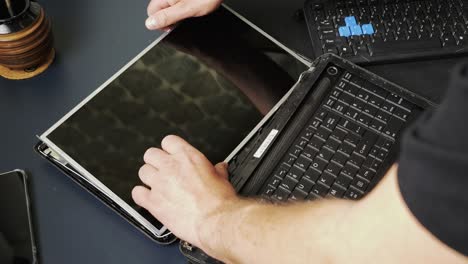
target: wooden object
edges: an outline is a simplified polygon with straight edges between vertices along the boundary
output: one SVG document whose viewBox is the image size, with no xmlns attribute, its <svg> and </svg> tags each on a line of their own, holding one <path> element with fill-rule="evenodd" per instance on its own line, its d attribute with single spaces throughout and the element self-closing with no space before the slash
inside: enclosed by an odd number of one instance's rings
<svg viewBox="0 0 468 264">
<path fill-rule="evenodd" d="M 0 35 L 0 75 L 9 79 L 25 79 L 33 77 L 45 71 L 53 61 L 55 54 L 53 47 L 53 37 L 51 31 L 51 25 L 50 20 L 46 17 L 43 9 L 41 8 L 40 13 L 36 20 L 28 27 L 20 31 L 8 34 Z"/>
</svg>

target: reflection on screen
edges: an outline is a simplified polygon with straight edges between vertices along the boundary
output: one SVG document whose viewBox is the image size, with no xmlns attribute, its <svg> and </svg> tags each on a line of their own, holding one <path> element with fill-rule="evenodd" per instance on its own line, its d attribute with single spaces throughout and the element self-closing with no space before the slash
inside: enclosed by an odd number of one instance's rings
<svg viewBox="0 0 468 264">
<path fill-rule="evenodd" d="M 139 183 L 137 172 L 143 162 L 142 157 L 146 149 L 153 146 L 159 147 L 163 136 L 170 134 L 179 135 L 200 150 L 213 162 L 223 161 L 270 109 L 292 86 L 305 67 L 295 59 L 226 10 L 221 9 L 211 15 L 186 21 L 117 78 L 48 136 L 49 139 L 124 200 L 137 209 L 130 196 L 131 188 Z"/>
<path fill-rule="evenodd" d="M 0 221 L 0 263 L 5 264 L 15 264 L 17 263 L 30 264 L 34 262 L 30 227 L 29 224 L 28 211 L 25 192 L 22 178 L 18 173 L 14 172 L 15 173 L 4 174 L 0 175 L 0 210 L 1 214 Z"/>
</svg>

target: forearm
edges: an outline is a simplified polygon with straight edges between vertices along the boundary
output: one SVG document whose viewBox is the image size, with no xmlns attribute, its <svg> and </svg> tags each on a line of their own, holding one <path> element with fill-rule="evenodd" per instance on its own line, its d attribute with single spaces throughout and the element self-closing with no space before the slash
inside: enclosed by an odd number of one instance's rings
<svg viewBox="0 0 468 264">
<path fill-rule="evenodd" d="M 396 167 L 393 167 L 377 188 L 364 199 L 359 201 L 331 200 L 314 201 L 285 206 L 263 204 L 247 200 L 243 200 L 224 213 L 208 228 L 210 239 L 204 241 L 205 249 L 211 255 L 228 263 L 311 263 L 392 263 L 465 263 L 466 259 L 444 245 L 436 239 L 416 221 L 404 204 L 397 186 Z"/>
<path fill-rule="evenodd" d="M 344 247 L 349 247 L 343 233 L 345 226 L 349 226 L 348 220 L 356 203 L 348 201 L 328 200 L 307 202 L 284 206 L 257 202 L 250 200 L 241 200 L 215 220 L 214 224 L 210 225 L 206 250 L 210 254 L 228 263 L 303 263 L 307 260 L 313 260 L 318 263 L 337 263 L 336 250 L 344 251 Z"/>
</svg>

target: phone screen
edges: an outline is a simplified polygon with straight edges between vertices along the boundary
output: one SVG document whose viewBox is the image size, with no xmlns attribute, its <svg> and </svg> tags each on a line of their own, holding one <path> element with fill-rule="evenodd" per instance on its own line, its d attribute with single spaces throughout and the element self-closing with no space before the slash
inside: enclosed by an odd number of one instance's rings
<svg viewBox="0 0 468 264">
<path fill-rule="evenodd" d="M 31 217 L 29 202 L 25 174 L 19 170 L 6 173 L 0 174 L 0 258 L 0 263 L 5 264 L 13 264 L 20 263 L 29 264 L 36 263 L 35 248 L 33 237 L 31 221 Z"/>
</svg>

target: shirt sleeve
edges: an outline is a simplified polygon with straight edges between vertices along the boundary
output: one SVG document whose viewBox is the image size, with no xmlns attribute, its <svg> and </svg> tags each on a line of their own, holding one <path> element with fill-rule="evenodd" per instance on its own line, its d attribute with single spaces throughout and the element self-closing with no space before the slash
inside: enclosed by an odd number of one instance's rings
<svg viewBox="0 0 468 264">
<path fill-rule="evenodd" d="M 403 135 L 399 160 L 398 180 L 401 193 L 409 209 L 422 225 L 441 241 L 450 247 L 468 257 L 468 114 L 468 64 L 463 64 L 456 67 L 453 72 L 449 88 L 442 103 L 437 109 L 424 113 Z"/>
</svg>

